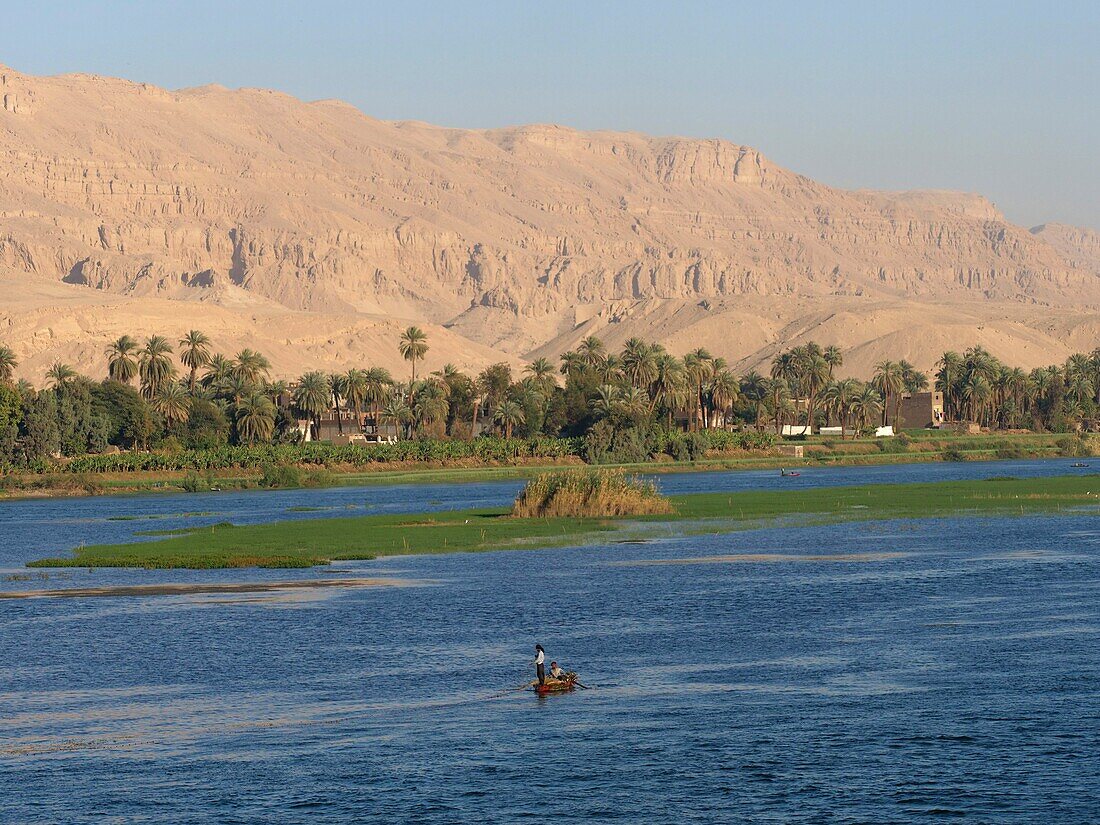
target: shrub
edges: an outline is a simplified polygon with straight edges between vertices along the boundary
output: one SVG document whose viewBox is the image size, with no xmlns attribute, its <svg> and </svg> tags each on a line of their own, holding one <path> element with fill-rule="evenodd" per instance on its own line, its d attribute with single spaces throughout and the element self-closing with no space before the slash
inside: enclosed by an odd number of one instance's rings
<svg viewBox="0 0 1100 825">
<path fill-rule="evenodd" d="M 261 466 L 261 477 L 259 481 L 260 486 L 268 488 L 291 487 L 301 486 L 300 472 L 294 465 L 266 463 Z"/>
<path fill-rule="evenodd" d="M 587 463 L 594 464 L 605 463 L 609 460 L 608 456 L 610 452 L 614 435 L 614 429 L 608 421 L 600 421 L 592 427 L 584 437 L 583 444 L 582 456 Z"/>
<path fill-rule="evenodd" d="M 186 492 L 195 493 L 209 489 L 204 485 L 203 480 L 196 472 L 192 471 L 187 473 L 180 483 L 181 488 Z"/>
<path fill-rule="evenodd" d="M 704 457 L 708 449 L 708 439 L 700 433 L 693 432 L 676 434 L 669 438 L 666 450 L 676 461 L 696 461 Z"/>
<path fill-rule="evenodd" d="M 670 501 L 659 494 L 654 483 L 634 476 L 628 476 L 621 470 L 588 469 L 563 471 L 542 474 L 529 482 L 516 500 L 511 514 L 518 517 L 598 517 L 671 513 L 672 509 Z"/>
<path fill-rule="evenodd" d="M 302 485 L 306 487 L 325 487 L 334 486 L 338 480 L 336 475 L 326 468 L 321 468 L 307 472 L 302 480 Z"/>
<path fill-rule="evenodd" d="M 1091 446 L 1087 438 L 1083 436 L 1067 436 L 1069 437 L 1060 438 L 1055 442 L 1061 457 L 1087 457 L 1093 455 Z"/>
<path fill-rule="evenodd" d="M 966 461 L 966 456 L 958 447 L 950 447 L 942 451 L 941 457 L 944 461 L 953 462 L 961 462 Z"/>
</svg>

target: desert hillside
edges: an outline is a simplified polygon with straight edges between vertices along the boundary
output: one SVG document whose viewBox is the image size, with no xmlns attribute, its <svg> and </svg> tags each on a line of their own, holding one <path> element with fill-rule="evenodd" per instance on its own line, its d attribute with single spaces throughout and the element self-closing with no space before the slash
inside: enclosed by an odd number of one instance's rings
<svg viewBox="0 0 1100 825">
<path fill-rule="evenodd" d="M 849 369 L 860 375 L 879 357 L 904 357 L 929 367 L 944 347 L 981 342 L 1013 363 L 1042 364 L 1096 344 L 1100 323 L 1100 253 L 1095 232 L 1051 225 L 1031 231 L 1011 224 L 980 196 L 946 192 L 839 191 L 782 168 L 754 148 L 725 142 L 537 126 L 481 131 L 375 120 L 339 101 L 304 102 L 273 91 L 211 87 L 171 91 L 123 80 L 81 75 L 36 78 L 0 66 L 0 339 L 14 348 L 32 380 L 56 357 L 92 370 L 106 341 L 122 331 L 176 334 L 198 325 L 225 347 L 252 345 L 268 352 L 280 373 L 369 362 L 394 366 L 396 330 L 406 320 L 427 325 L 434 344 L 429 367 L 450 359 L 470 368 L 494 360 L 558 353 L 589 332 L 617 341 L 633 335 L 660 339 L 677 353 L 703 345 L 741 365 L 759 364 L 780 347 L 809 337 L 850 350 Z"/>
</svg>

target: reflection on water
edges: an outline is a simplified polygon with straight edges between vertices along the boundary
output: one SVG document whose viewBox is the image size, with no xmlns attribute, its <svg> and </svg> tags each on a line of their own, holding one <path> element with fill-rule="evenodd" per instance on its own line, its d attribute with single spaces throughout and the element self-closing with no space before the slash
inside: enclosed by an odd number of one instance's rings
<svg viewBox="0 0 1100 825">
<path fill-rule="evenodd" d="M 66 570 L 67 579 L 0 581 L 3 591 L 93 588 L 109 591 L 96 598 L 0 599 L 0 782 L 0 822 L 125 821 L 511 822 L 520 820 L 797 821 L 892 822 L 955 816 L 980 821 L 1091 822 L 1099 799 L 1100 551 L 1093 516 L 1071 515 L 816 526 L 601 546 L 342 563 L 329 570 L 198 571 Z M 540 700 L 521 688 L 532 676 L 529 660 L 535 640 L 590 688 Z M 18 571 L 10 537 L 47 541 L 9 516 L 0 543 Z M 399 579 L 431 586 L 400 587 L 339 586 L 360 579 Z M 35 503 L 37 525 L 69 510 L 68 502 Z M 95 528 L 110 532 L 128 523 L 101 518 Z M 149 595 L 170 585 L 195 591 Z"/>
</svg>

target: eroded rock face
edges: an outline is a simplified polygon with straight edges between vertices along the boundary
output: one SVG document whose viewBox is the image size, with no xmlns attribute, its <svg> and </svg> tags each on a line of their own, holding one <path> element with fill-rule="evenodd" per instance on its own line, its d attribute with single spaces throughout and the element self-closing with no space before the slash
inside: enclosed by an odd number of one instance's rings
<svg viewBox="0 0 1100 825">
<path fill-rule="evenodd" d="M 576 306 L 663 299 L 689 302 L 743 296 L 869 296 L 1078 304 L 1098 302 L 1097 276 L 1076 259 L 1070 261 L 1040 236 L 1010 224 L 982 197 L 936 192 L 892 194 L 835 190 L 776 166 L 754 149 L 723 141 L 580 132 L 548 125 L 478 132 L 372 120 L 348 105 L 329 101 L 308 104 L 275 92 L 208 87 L 172 92 L 141 84 L 89 76 L 33 77 L 0 67 L 0 268 L 119 294 L 220 301 L 234 289 L 292 310 L 382 314 L 451 324 L 477 311 L 480 323 L 463 325 L 469 336 L 519 352 L 553 339 Z"/>
</svg>

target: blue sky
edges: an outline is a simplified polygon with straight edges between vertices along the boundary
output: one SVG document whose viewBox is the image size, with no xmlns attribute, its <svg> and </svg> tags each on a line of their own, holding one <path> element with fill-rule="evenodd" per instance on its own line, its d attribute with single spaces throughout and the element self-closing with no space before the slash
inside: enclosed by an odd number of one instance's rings
<svg viewBox="0 0 1100 825">
<path fill-rule="evenodd" d="M 209 83 L 277 88 L 307 99 L 342 97 L 376 118 L 421 120 L 453 126 L 484 127 L 536 122 L 730 139 L 757 147 L 776 162 L 830 184 L 855 188 L 949 188 L 980 192 L 995 201 L 1012 220 L 1027 225 L 1053 220 L 1100 228 L 1100 2 L 753 2 L 422 2 L 95 2 L 6 3 L 0 35 L 0 62 L 36 75 L 78 71 L 115 75 L 174 88 Z"/>
</svg>

